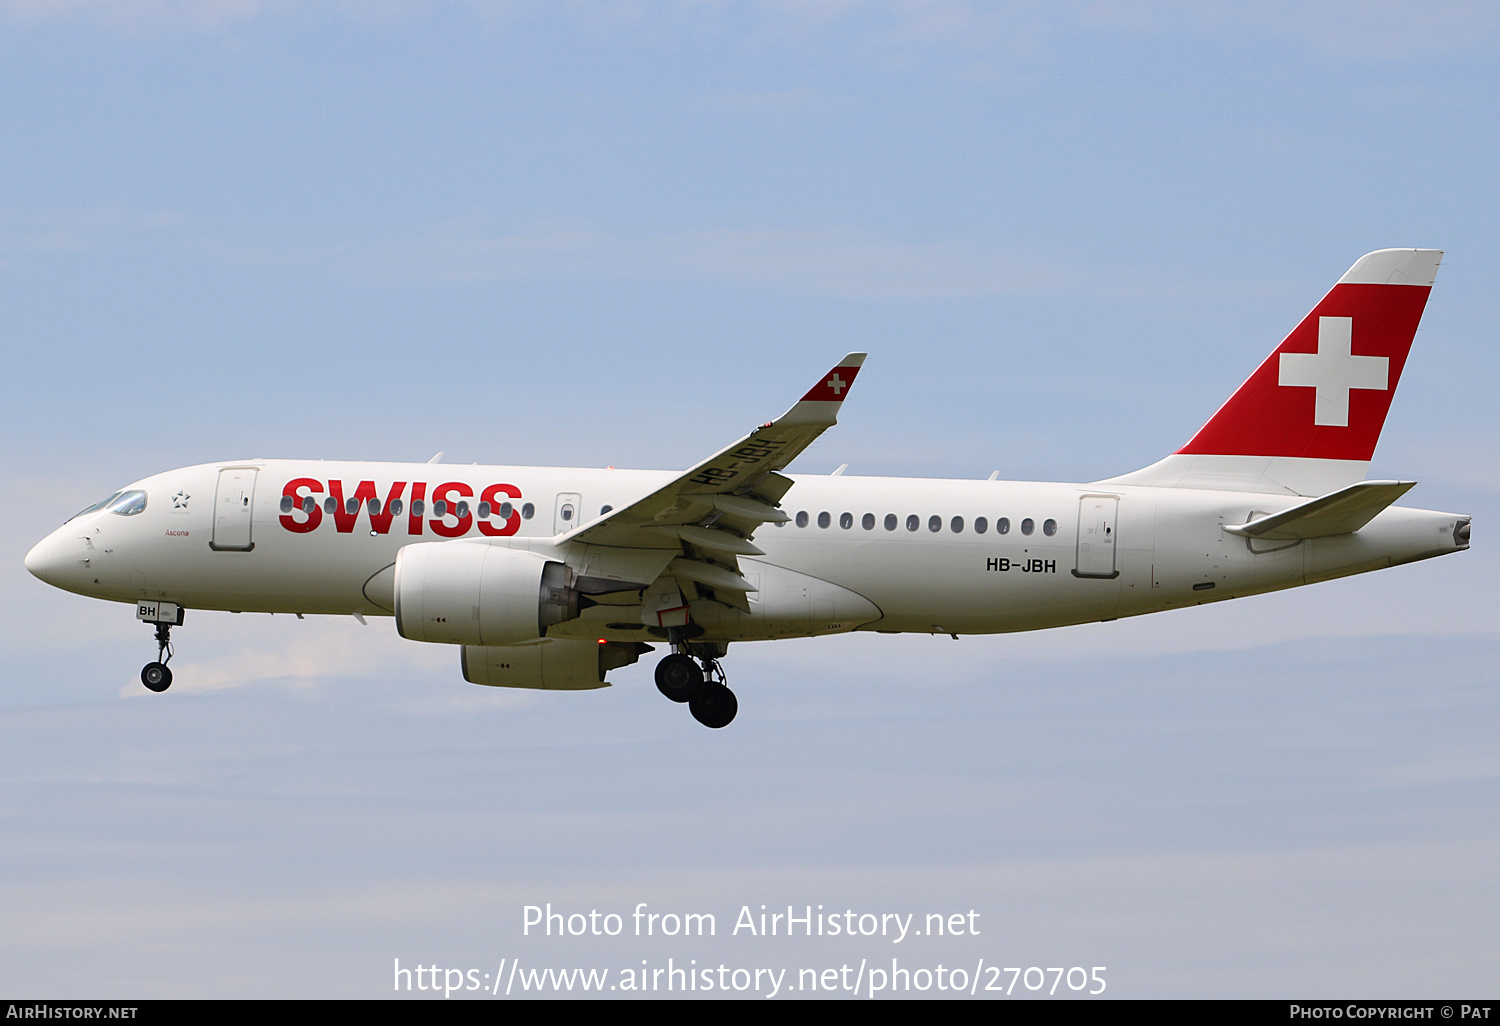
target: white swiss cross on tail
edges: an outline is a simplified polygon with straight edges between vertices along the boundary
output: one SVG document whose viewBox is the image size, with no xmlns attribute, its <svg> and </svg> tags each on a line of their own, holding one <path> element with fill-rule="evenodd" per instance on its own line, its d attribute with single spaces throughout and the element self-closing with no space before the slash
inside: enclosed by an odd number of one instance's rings
<svg viewBox="0 0 1500 1026">
<path fill-rule="evenodd" d="M 1352 317 L 1319 317 L 1317 353 L 1280 353 L 1278 385 L 1316 388 L 1313 424 L 1320 426 L 1348 427 L 1350 392 L 1354 389 L 1389 390 L 1389 360 L 1385 357 L 1357 356 L 1352 354 Z"/>
</svg>

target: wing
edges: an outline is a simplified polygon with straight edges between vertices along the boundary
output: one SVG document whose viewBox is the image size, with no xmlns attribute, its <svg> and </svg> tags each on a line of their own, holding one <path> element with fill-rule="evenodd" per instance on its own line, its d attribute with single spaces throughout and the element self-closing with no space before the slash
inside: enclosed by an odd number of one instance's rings
<svg viewBox="0 0 1500 1026">
<path fill-rule="evenodd" d="M 681 554 L 667 565 L 667 573 L 710 589 L 719 600 L 747 610 L 746 593 L 754 588 L 740 575 L 736 557 L 764 554 L 751 540 L 761 524 L 786 522 L 789 518 L 777 505 L 793 482 L 779 472 L 836 421 L 839 409 L 867 354 L 851 352 L 782 416 L 757 428 L 647 496 L 558 537 L 556 541 L 622 549 L 679 550 Z"/>
</svg>

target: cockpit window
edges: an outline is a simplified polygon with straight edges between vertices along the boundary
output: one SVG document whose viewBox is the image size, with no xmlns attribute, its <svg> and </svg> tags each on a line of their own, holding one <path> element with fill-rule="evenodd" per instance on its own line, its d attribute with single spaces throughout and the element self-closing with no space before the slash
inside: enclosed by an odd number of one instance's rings
<svg viewBox="0 0 1500 1026">
<path fill-rule="evenodd" d="M 124 516 L 136 515 L 145 510 L 147 503 L 147 496 L 145 492 L 140 490 L 128 490 L 117 494 L 104 508 L 109 512 Z"/>
<path fill-rule="evenodd" d="M 69 521 L 98 511 L 119 496 L 121 493 L 117 492 L 106 498 L 87 507 L 70 517 Z"/>
<path fill-rule="evenodd" d="M 73 519 L 103 510 L 126 516 L 138 514 L 146 508 L 147 496 L 145 492 L 137 489 L 119 491 L 79 512 L 69 519 Z"/>
</svg>

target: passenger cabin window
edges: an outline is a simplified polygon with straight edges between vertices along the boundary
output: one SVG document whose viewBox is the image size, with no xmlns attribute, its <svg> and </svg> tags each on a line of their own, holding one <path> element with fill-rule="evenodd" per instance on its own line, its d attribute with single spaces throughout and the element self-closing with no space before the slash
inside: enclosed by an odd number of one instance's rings
<svg viewBox="0 0 1500 1026">
<path fill-rule="evenodd" d="M 387 509 L 388 515 L 397 516 L 401 514 L 403 509 L 403 501 L 399 498 L 391 501 Z"/>
<path fill-rule="evenodd" d="M 1029 536 L 1034 532 L 1035 525 L 1033 520 L 1030 518 L 1025 518 L 1021 524 L 1021 534 Z"/>
<path fill-rule="evenodd" d="M 876 516 L 872 513 L 867 513 L 862 516 L 861 525 L 864 531 L 868 531 L 873 530 L 876 524 Z"/>
<path fill-rule="evenodd" d="M 326 514 L 331 515 L 335 513 L 338 507 L 337 501 L 334 497 L 330 496 L 324 500 L 324 510 Z"/>
<path fill-rule="evenodd" d="M 797 527 L 802 528 L 807 527 L 809 520 L 809 514 L 805 511 L 799 511 L 796 515 L 795 522 Z"/>
<path fill-rule="evenodd" d="M 930 532 L 936 533 L 941 531 L 942 527 L 942 517 L 934 515 L 929 518 L 928 527 Z"/>
<path fill-rule="evenodd" d="M 996 525 L 996 530 L 998 534 L 1008 534 L 1011 526 L 1009 519 L 1005 517 L 997 518 Z"/>
<path fill-rule="evenodd" d="M 415 517 L 422 517 L 425 513 L 425 501 L 421 499 L 413 499 L 411 507 L 411 515 Z"/>
<path fill-rule="evenodd" d="M 983 534 L 987 532 L 988 526 L 987 518 L 981 516 L 975 518 L 973 525 L 974 532 L 978 534 Z"/>
<path fill-rule="evenodd" d="M 571 523 L 573 519 L 575 510 L 571 503 L 564 503 L 561 509 L 560 514 L 561 518 L 564 523 Z"/>
<path fill-rule="evenodd" d="M 1043 528 L 1044 535 L 1050 537 L 1056 534 L 1058 527 L 1057 522 L 1053 519 L 1048 518 L 1044 523 Z"/>
<path fill-rule="evenodd" d="M 292 495 L 283 495 L 280 501 L 280 511 L 283 513 L 290 513 L 293 508 L 294 501 Z"/>
<path fill-rule="evenodd" d="M 831 518 L 829 513 L 825 511 L 819 513 L 817 520 L 818 527 L 821 529 L 825 529 L 829 527 L 831 522 Z"/>
<path fill-rule="evenodd" d="M 884 519 L 884 527 L 886 531 L 891 532 L 896 530 L 899 522 L 898 517 L 892 513 L 886 515 Z"/>
<path fill-rule="evenodd" d="M 487 501 L 481 501 L 477 508 L 477 516 L 482 519 L 487 519 L 491 516 L 492 510 L 490 505 Z"/>
<path fill-rule="evenodd" d="M 848 530 L 853 527 L 853 513 L 845 512 L 840 515 L 839 522 L 841 529 Z"/>
<path fill-rule="evenodd" d="M 914 514 L 908 516 L 906 520 L 906 529 L 910 532 L 916 532 L 920 526 L 920 518 Z"/>
<path fill-rule="evenodd" d="M 521 512 L 522 518 L 528 520 L 533 518 L 535 514 L 535 509 L 534 504 L 527 502 L 521 508 Z"/>
</svg>

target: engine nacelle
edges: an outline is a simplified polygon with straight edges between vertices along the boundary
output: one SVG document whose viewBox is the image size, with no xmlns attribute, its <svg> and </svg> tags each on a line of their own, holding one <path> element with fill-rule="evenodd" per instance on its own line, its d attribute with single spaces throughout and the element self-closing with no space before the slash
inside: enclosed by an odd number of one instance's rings
<svg viewBox="0 0 1500 1026">
<path fill-rule="evenodd" d="M 636 662 L 642 653 L 652 651 L 651 645 L 631 642 L 605 642 L 571 639 L 549 639 L 532 644 L 500 647 L 463 646 L 462 653 L 463 676 L 468 682 L 489 686 L 559 690 L 585 690 L 609 686 L 604 677 L 609 670 Z"/>
<path fill-rule="evenodd" d="M 573 573 L 562 563 L 547 559 L 535 553 L 476 542 L 454 541 L 403 546 L 395 563 L 394 582 L 395 616 L 401 637 L 424 642 L 482 646 L 509 645 L 543 638 L 549 626 L 579 616 L 580 596 L 573 584 Z"/>
</svg>

